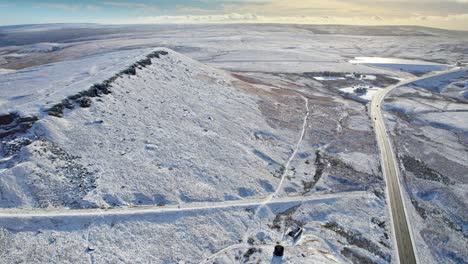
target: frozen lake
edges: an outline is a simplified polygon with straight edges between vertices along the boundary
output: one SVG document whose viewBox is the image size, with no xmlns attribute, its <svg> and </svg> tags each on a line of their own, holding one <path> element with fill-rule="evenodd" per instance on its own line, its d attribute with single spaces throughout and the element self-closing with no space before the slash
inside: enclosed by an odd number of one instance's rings
<svg viewBox="0 0 468 264">
<path fill-rule="evenodd" d="M 438 71 L 445 70 L 449 67 L 447 65 L 431 62 L 420 60 L 414 60 L 394 58 L 372 57 L 357 57 L 353 60 L 348 61 L 353 64 L 362 64 L 366 65 L 379 67 L 384 68 L 397 69 L 401 71 L 413 73 L 425 73 L 433 71 Z"/>
<path fill-rule="evenodd" d="M 321 76 L 317 77 L 312 77 L 316 80 L 321 81 L 327 81 L 339 80 L 343 80 L 347 79 L 343 77 L 327 76 Z"/>
<path fill-rule="evenodd" d="M 411 65 L 419 65 L 438 66 L 444 66 L 446 65 L 420 60 L 413 60 L 394 58 L 372 57 L 355 57 L 354 61 L 353 59 L 348 62 L 355 64 L 390 64 Z"/>
</svg>

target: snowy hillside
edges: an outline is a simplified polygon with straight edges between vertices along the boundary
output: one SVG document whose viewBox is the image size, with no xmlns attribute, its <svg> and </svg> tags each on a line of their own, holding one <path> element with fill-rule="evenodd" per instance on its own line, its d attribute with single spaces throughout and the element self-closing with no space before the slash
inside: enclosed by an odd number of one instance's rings
<svg viewBox="0 0 468 264">
<path fill-rule="evenodd" d="M 283 242 L 288 252 L 286 259 L 295 262 L 303 260 L 329 262 L 359 259 L 381 263 L 390 262 L 393 257 L 384 192 L 384 181 L 378 169 L 378 156 L 365 108 L 362 104 L 342 98 L 335 92 L 305 75 L 292 86 L 287 74 L 278 78 L 270 76 L 267 83 L 262 74 L 243 75 L 230 73 L 212 68 L 171 50 L 159 48 L 135 57 L 133 61 L 121 67 L 130 60 L 128 53 L 104 55 L 94 62 L 101 70 L 79 82 L 74 76 L 87 70 L 93 59 L 58 63 L 6 74 L 10 94 L 2 94 L 4 114 L 0 120 L 2 159 L 0 163 L 0 200 L 2 225 L 0 241 L 16 245 L 27 243 L 23 251 L 31 252 L 35 245 L 43 252 L 29 257 L 20 257 L 15 249 L 8 249 L 7 258 L 43 262 L 49 255 L 54 259 L 110 259 L 109 254 L 132 239 L 143 247 L 139 259 L 162 263 L 183 261 L 222 260 L 227 263 L 240 257 L 248 261 L 270 261 L 273 244 Z M 45 73 L 58 71 L 65 64 L 74 71 L 62 86 L 57 84 L 64 78 L 51 77 L 51 82 L 32 82 L 37 85 L 16 90 L 12 88 L 31 78 L 40 78 Z M 283 236 L 286 231 L 301 227 L 305 231 L 300 241 Z M 79 244 L 64 257 L 60 252 L 71 246 L 69 239 Z M 119 259 L 125 262 L 137 257 L 133 254 L 119 254 Z M 34 230 L 41 230 L 41 236 L 24 243 Z M 170 241 L 163 239 L 175 233 L 180 234 Z M 127 231 L 140 236 L 126 236 Z M 166 247 L 174 248 L 171 252 L 164 251 Z M 97 216 L 104 217 L 98 221 L 93 220 Z M 150 257 L 157 253 L 161 258 Z M 57 225 L 56 221 L 69 223 Z"/>
<path fill-rule="evenodd" d="M 22 207 L 49 206 L 79 207 L 169 203 L 199 201 L 219 201 L 237 199 L 244 197 L 264 195 L 278 181 L 272 176 L 279 167 L 279 162 L 287 157 L 295 136 L 294 132 L 299 124 L 301 107 L 292 113 L 298 117 L 290 120 L 290 129 L 270 129 L 255 101 L 259 99 L 248 91 L 240 91 L 231 85 L 233 80 L 230 76 L 200 64 L 178 54 L 163 56 L 153 64 L 141 69 L 136 69 L 137 75 L 122 75 L 110 84 L 112 93 L 98 98 L 86 97 L 92 107 L 67 110 L 65 106 L 64 118 L 49 116 L 37 122 L 32 129 L 33 137 L 40 138 L 17 153 L 18 157 L 8 162 L 12 165 L 16 159 L 20 163 L 2 173 L 14 182 L 3 182 L 9 191 L 3 194 L 4 203 Z M 70 177 L 69 171 L 59 171 L 72 165 L 80 172 Z M 79 188 L 79 195 L 71 195 L 69 190 Z M 50 159 L 65 162 L 57 164 L 51 163 Z M 25 187 L 24 182 L 34 183 Z"/>
<path fill-rule="evenodd" d="M 41 108 L 47 107 L 48 104 L 52 104 L 81 91 L 112 76 L 117 72 L 132 64 L 136 60 L 140 59 L 150 52 L 150 49 L 142 49 L 101 54 L 76 60 L 43 65 L 16 71 L 10 71 L 0 70 L 2 80 L 0 83 L 0 114 L 4 114 L 12 111 L 18 112 L 25 116 L 30 115 L 41 115 Z"/>
</svg>

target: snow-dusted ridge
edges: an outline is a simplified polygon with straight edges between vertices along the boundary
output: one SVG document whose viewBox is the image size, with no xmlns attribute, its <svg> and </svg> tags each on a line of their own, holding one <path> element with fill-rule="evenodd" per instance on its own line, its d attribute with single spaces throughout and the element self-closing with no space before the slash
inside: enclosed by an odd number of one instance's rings
<svg viewBox="0 0 468 264">
<path fill-rule="evenodd" d="M 60 103 L 54 105 L 46 109 L 45 112 L 53 116 L 62 117 L 65 109 L 73 110 L 77 106 L 84 107 L 88 107 L 92 104 L 90 98 L 97 97 L 111 93 L 111 88 L 112 84 L 116 79 L 125 75 L 135 75 L 137 70 L 152 64 L 151 59 L 157 58 L 159 59 L 161 55 L 163 56 L 168 54 L 168 51 L 161 49 L 155 49 L 155 50 L 136 62 L 103 82 L 96 84 L 85 90 L 73 95 L 69 96 Z M 17 112 L 11 112 L 7 114 L 0 115 L 0 139 L 19 133 L 27 133 L 27 132 L 39 118 L 36 115 L 22 116 Z"/>
<path fill-rule="evenodd" d="M 92 104 L 90 98 L 97 97 L 111 93 L 111 88 L 112 84 L 116 79 L 125 75 L 136 75 L 137 69 L 141 69 L 147 66 L 152 64 L 152 59 L 157 58 L 159 59 L 161 55 L 168 55 L 168 52 L 164 50 L 155 50 L 149 54 L 143 59 L 139 60 L 125 69 L 99 84 L 95 84 L 88 89 L 71 96 L 59 103 L 45 110 L 48 114 L 54 116 L 58 117 L 62 117 L 65 108 L 69 109 L 73 109 L 77 104 L 81 107 L 88 107 Z"/>
<path fill-rule="evenodd" d="M 209 67 L 175 52 L 165 49 L 157 49 L 105 80 L 43 109 L 44 116 L 28 119 L 28 128 L 12 136 L 18 130 L 10 130 L 4 139 L 4 149 L 12 149 L 0 164 L 4 168 L 0 186 L 4 191 L 2 207 L 58 207 L 85 208 L 105 206 L 126 206 L 134 203 L 144 205 L 193 202 L 219 202 L 250 197 L 264 197 L 277 180 L 274 174 L 291 150 L 291 146 L 299 127 L 272 129 L 265 119 L 266 112 L 260 110 L 257 103 L 260 98 L 252 87 L 240 88 L 233 84 L 237 79 L 222 71 Z M 274 137 L 261 139 L 255 136 L 260 131 L 266 131 Z M 301 115 L 286 118 L 289 122 L 301 119 Z M 275 95 L 295 99 L 298 95 Z M 267 96 L 261 103 L 273 104 Z"/>
<path fill-rule="evenodd" d="M 0 70 L 3 74 L 0 75 L 0 115 L 4 115 L 15 112 L 22 116 L 41 116 L 46 115 L 44 109 L 49 108 L 54 104 L 60 102 L 61 100 L 79 93 L 98 83 L 110 78 L 137 61 L 146 58 L 147 55 L 155 50 L 146 48 L 103 53 L 89 56 L 84 56 L 74 60 L 57 62 L 23 69 L 14 71 L 8 71 Z"/>
<path fill-rule="evenodd" d="M 89 107 L 91 103 L 90 98 L 97 97 L 111 93 L 111 88 L 112 84 L 116 79 L 125 75 L 136 75 L 136 70 L 152 64 L 151 59 L 155 58 L 159 59 L 161 55 L 167 55 L 168 51 L 161 49 L 155 49 L 155 50 L 125 69 L 100 83 L 95 84 L 86 90 L 81 91 L 64 99 L 60 102 L 44 110 L 47 114 L 58 117 L 62 117 L 65 109 L 73 110 L 76 106 L 85 107 Z M 0 116 L 0 138 L 19 132 L 24 132 L 34 124 L 38 119 L 38 117 L 33 115 L 29 116 L 22 116 L 17 112 L 12 112 Z"/>
</svg>

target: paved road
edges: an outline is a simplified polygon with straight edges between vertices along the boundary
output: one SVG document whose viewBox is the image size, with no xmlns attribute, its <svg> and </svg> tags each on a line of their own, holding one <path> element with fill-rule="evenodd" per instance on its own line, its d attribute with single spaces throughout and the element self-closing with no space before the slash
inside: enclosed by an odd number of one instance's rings
<svg viewBox="0 0 468 264">
<path fill-rule="evenodd" d="M 417 263 L 410 229 L 402 196 L 402 191 L 400 187 L 399 174 L 399 169 L 393 149 L 385 127 L 384 120 L 381 110 L 381 106 L 386 95 L 395 88 L 417 81 L 466 69 L 459 68 L 441 72 L 437 72 L 424 76 L 403 81 L 395 85 L 390 86 L 376 94 L 372 99 L 370 113 L 372 120 L 374 120 L 374 129 L 380 150 L 383 173 L 386 181 L 388 192 L 388 201 L 390 205 L 390 209 L 392 224 L 397 246 L 397 255 L 401 264 L 410 264 Z"/>
</svg>

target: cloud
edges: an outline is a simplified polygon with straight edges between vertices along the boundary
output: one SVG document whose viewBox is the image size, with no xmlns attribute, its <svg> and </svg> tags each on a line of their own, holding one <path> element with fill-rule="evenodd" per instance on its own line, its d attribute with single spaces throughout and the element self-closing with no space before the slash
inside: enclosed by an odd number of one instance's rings
<svg viewBox="0 0 468 264">
<path fill-rule="evenodd" d="M 153 23 L 172 24 L 176 24 L 180 23 L 184 24 L 199 23 L 236 23 L 257 22 L 259 18 L 256 14 L 246 14 L 230 13 L 232 14 L 216 15 L 191 15 L 169 16 L 146 16 L 137 18 L 137 23 Z"/>
<path fill-rule="evenodd" d="M 101 7 L 96 5 L 88 5 L 70 4 L 50 3 L 42 3 L 34 5 L 34 8 L 41 8 L 54 9 L 58 9 L 66 11 L 78 11 L 82 10 L 93 11 L 97 11 L 101 9 Z"/>
<path fill-rule="evenodd" d="M 182 5 L 177 5 L 176 8 L 177 13 L 180 14 L 193 15 L 208 14 L 213 13 L 213 10 L 204 9 L 199 7 L 190 6 Z"/>
<path fill-rule="evenodd" d="M 67 11 L 77 11 L 81 9 L 81 6 L 79 5 L 68 4 L 52 3 L 39 3 L 41 4 L 37 4 L 36 7 L 41 8 L 59 9 Z"/>
<path fill-rule="evenodd" d="M 350 17 L 363 15 L 372 16 L 395 17 L 408 17 L 413 13 L 420 13 L 429 16 L 435 16 L 452 15 L 468 13 L 468 0 L 368 0 L 286 0 L 220 0 L 216 1 L 210 0 L 198 0 L 204 3 L 217 3 L 211 6 L 211 13 L 254 13 L 266 16 L 333 16 Z"/>
<path fill-rule="evenodd" d="M 326 0 L 208 0 L 174 1 L 156 5 L 164 1 L 152 0 L 113 0 L 95 1 L 91 4 L 80 4 L 80 1 L 72 2 L 65 1 L 53 3 L 49 2 L 35 4 L 33 7 L 40 8 L 59 9 L 71 12 L 78 11 L 90 17 L 90 21 L 82 21 L 84 22 L 117 23 L 210 23 L 286 23 L 309 24 L 342 24 L 365 25 L 415 25 L 468 30 L 468 0 Z M 105 12 L 106 16 L 89 15 L 98 10 Z M 47 20 L 69 19 L 61 17 L 48 17 Z M 155 16 L 160 14 L 168 14 L 164 16 Z"/>
<path fill-rule="evenodd" d="M 97 11 L 101 9 L 101 7 L 94 5 L 87 5 L 86 8 L 87 10 L 92 11 Z"/>
<path fill-rule="evenodd" d="M 140 23 L 145 24 L 149 23 L 164 24 L 201 24 L 205 23 L 210 24 L 237 23 L 267 23 L 300 24 L 337 24 L 360 25 L 413 25 L 435 27 L 462 30 L 468 30 L 468 14 L 441 16 L 431 16 L 415 15 L 404 18 L 397 18 L 378 16 L 351 16 L 347 17 L 333 16 L 266 16 L 249 13 L 242 14 L 236 13 L 228 13 L 230 14 L 208 15 L 187 15 L 165 16 L 142 16 L 128 22 L 131 23 Z"/>
<path fill-rule="evenodd" d="M 157 6 L 153 4 L 148 4 L 140 2 L 130 2 L 110 1 L 106 1 L 108 2 L 104 2 L 103 4 L 116 7 L 122 8 L 126 8 L 142 10 L 149 11 L 157 11 L 159 10 L 158 6 Z"/>
</svg>

